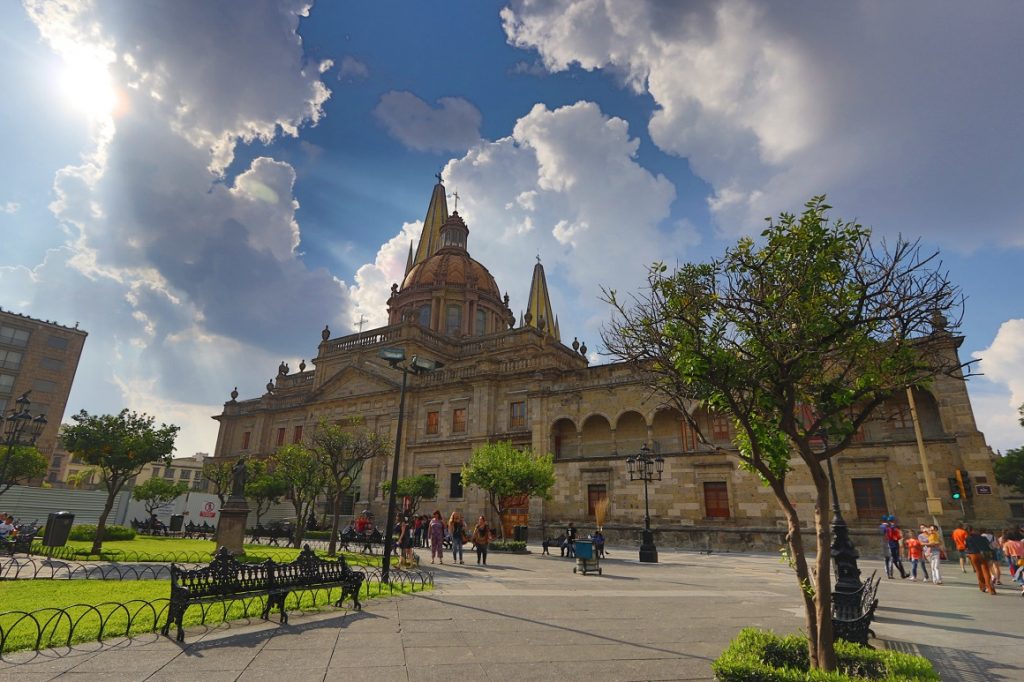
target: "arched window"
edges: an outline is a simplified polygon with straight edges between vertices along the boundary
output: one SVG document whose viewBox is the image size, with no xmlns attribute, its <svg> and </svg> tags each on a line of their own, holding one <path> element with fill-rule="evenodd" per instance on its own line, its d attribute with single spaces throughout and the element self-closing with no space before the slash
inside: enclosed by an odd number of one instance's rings
<svg viewBox="0 0 1024 682">
<path fill-rule="evenodd" d="M 461 325 L 462 307 L 458 305 L 448 305 L 446 312 L 446 316 L 445 333 L 449 335 L 453 335 L 461 330 Z"/>
<path fill-rule="evenodd" d="M 486 334 L 486 310 L 478 309 L 475 316 L 475 324 L 474 333 L 478 336 Z"/>
<path fill-rule="evenodd" d="M 427 304 L 420 307 L 419 312 L 419 319 L 418 321 L 420 325 L 426 327 L 430 328 L 431 308 L 430 304 Z"/>
</svg>

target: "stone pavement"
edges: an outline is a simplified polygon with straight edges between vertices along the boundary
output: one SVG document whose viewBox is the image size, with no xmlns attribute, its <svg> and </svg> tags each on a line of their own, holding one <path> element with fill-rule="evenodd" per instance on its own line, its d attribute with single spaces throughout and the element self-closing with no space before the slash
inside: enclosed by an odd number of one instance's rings
<svg viewBox="0 0 1024 682">
<path fill-rule="evenodd" d="M 436 570 L 437 590 L 412 596 L 367 601 L 361 613 L 337 610 L 305 616 L 293 613 L 289 626 L 250 620 L 188 631 L 184 645 L 156 635 L 36 653 L 15 654 L 0 665 L 0 680 L 206 680 L 333 680 L 532 680 L 710 680 L 712 661 L 742 626 L 768 627 L 783 632 L 797 631 L 804 625 L 794 575 L 775 556 L 736 554 L 704 556 L 689 552 L 662 551 L 660 564 L 638 564 L 635 549 L 612 548 L 612 556 L 602 562 L 603 576 L 572 574 L 573 562 L 556 556 L 491 554 L 489 566 L 425 566 Z M 947 562 L 945 586 L 882 579 L 875 645 L 923 654 L 934 662 L 944 680 L 1024 680 L 1024 601 L 1012 587 L 995 596 L 980 593 L 971 575 Z M 881 565 L 879 561 L 861 561 L 865 575 Z"/>
</svg>

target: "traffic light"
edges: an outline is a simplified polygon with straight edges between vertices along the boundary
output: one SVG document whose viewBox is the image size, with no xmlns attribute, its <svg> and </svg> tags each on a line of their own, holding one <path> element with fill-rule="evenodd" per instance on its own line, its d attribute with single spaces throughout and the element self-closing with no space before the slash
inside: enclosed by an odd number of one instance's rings
<svg viewBox="0 0 1024 682">
<path fill-rule="evenodd" d="M 971 498 L 973 495 L 973 488 L 971 480 L 967 471 L 961 470 L 961 480 L 964 494 L 966 498 Z"/>
<path fill-rule="evenodd" d="M 959 469 L 955 470 L 955 478 L 958 485 L 960 497 L 954 499 L 963 499 L 967 497 L 967 493 L 965 487 L 965 477 L 969 481 L 967 474 Z"/>
<path fill-rule="evenodd" d="M 947 477 L 948 479 L 951 499 L 958 501 L 961 499 L 961 492 L 959 484 L 956 476 Z"/>
</svg>

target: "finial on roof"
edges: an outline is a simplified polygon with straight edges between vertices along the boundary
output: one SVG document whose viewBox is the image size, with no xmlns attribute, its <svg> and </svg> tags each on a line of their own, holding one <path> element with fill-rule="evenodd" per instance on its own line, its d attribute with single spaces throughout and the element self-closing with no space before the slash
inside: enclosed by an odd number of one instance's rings
<svg viewBox="0 0 1024 682">
<path fill-rule="evenodd" d="M 239 394 L 236 385 L 230 394 L 232 402 L 236 401 L 237 398 Z"/>
<path fill-rule="evenodd" d="M 325 324 L 325 326 L 321 333 L 322 339 L 323 341 L 327 341 L 330 337 L 330 333 L 329 326 Z"/>
<path fill-rule="evenodd" d="M 442 179 L 442 174 L 440 171 L 434 175 L 437 179 L 437 184 L 442 184 L 443 180 Z"/>
</svg>

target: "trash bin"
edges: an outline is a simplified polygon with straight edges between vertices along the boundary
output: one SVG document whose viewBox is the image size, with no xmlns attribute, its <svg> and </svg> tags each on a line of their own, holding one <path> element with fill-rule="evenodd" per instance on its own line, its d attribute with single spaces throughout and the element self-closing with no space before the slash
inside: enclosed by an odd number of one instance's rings
<svg viewBox="0 0 1024 682">
<path fill-rule="evenodd" d="M 170 517 L 170 524 L 169 531 L 173 533 L 180 533 L 182 530 L 184 522 L 184 516 L 180 514 L 175 514 Z"/>
<path fill-rule="evenodd" d="M 48 514 L 47 521 L 42 544 L 47 547 L 61 547 L 66 545 L 74 519 L 74 514 L 66 511 L 61 511 Z"/>
<path fill-rule="evenodd" d="M 519 526 L 514 526 L 513 531 L 514 540 L 517 541 L 528 542 L 528 526 L 522 525 L 517 525 Z"/>
</svg>

